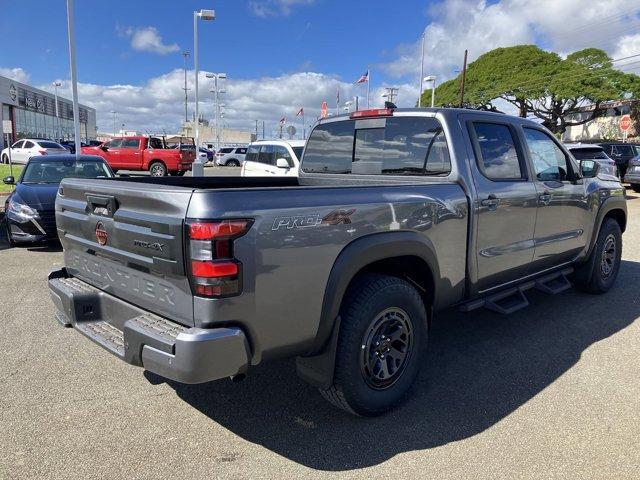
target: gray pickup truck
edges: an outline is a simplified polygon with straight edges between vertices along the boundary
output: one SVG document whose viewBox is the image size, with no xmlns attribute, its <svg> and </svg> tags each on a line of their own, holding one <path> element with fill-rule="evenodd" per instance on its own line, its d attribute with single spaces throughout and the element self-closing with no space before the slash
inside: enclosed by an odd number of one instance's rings
<svg viewBox="0 0 640 480">
<path fill-rule="evenodd" d="M 431 321 L 437 311 L 454 306 L 466 311 L 481 307 L 507 314 L 527 305 L 526 289 L 537 288 L 553 295 L 575 285 L 591 293 L 604 293 L 613 285 L 619 269 L 626 218 L 625 191 L 615 177 L 607 177 L 592 160 L 579 164 L 545 128 L 531 121 L 500 114 L 460 109 L 379 109 L 320 120 L 306 144 L 299 178 L 166 178 L 70 179 L 62 181 L 56 201 L 57 230 L 64 249 L 65 267 L 50 274 L 49 285 L 60 324 L 71 326 L 125 361 L 177 382 L 198 383 L 224 378 L 241 379 L 260 362 L 296 356 L 298 374 L 338 407 L 359 415 L 377 415 L 395 406 L 411 387 L 423 360 Z"/>
</svg>

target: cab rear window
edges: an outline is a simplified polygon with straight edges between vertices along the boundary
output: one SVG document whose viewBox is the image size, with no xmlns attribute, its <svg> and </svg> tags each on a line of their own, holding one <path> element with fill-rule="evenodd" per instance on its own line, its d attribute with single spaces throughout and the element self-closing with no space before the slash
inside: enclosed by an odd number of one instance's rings
<svg viewBox="0 0 640 480">
<path fill-rule="evenodd" d="M 356 174 L 363 175 L 416 175 L 420 176 L 447 175 L 452 168 L 445 136 L 441 125 L 435 118 L 421 117 L 389 117 L 382 118 L 333 122 L 318 126 L 312 133 L 307 144 L 302 165 L 303 171 L 310 173 Z"/>
</svg>

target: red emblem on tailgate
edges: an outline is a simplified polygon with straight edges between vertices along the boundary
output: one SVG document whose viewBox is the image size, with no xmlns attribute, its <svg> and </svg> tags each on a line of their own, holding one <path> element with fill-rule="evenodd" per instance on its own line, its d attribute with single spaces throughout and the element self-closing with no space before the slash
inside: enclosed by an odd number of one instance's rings
<svg viewBox="0 0 640 480">
<path fill-rule="evenodd" d="M 108 237 L 108 234 L 104 227 L 104 225 L 102 221 L 98 221 L 95 228 L 95 234 L 97 241 L 100 245 L 106 245 Z"/>
</svg>

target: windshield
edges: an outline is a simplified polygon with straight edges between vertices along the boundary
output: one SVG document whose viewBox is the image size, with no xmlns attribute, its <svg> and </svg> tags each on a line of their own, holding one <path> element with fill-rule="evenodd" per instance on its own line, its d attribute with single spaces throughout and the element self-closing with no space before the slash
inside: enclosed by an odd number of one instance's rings
<svg viewBox="0 0 640 480">
<path fill-rule="evenodd" d="M 87 178 L 111 178 L 113 175 L 109 168 L 105 163 L 96 161 L 71 160 L 65 161 L 35 161 L 31 160 L 27 165 L 24 171 L 21 182 L 27 184 L 54 184 L 59 183 L 64 178 L 74 177 Z"/>
<path fill-rule="evenodd" d="M 304 147 L 292 147 L 293 151 L 299 161 L 302 157 L 302 155 Z"/>
<path fill-rule="evenodd" d="M 603 159 L 607 159 L 609 158 L 606 154 L 603 149 L 586 148 L 581 149 L 570 149 L 570 150 L 574 157 L 578 160 Z"/>
</svg>

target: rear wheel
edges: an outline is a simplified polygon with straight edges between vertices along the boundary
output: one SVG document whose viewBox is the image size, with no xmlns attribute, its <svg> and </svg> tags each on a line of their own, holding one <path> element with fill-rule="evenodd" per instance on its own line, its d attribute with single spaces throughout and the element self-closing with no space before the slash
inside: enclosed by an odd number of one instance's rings
<svg viewBox="0 0 640 480">
<path fill-rule="evenodd" d="M 636 192 L 640 193 L 640 184 L 631 184 L 631 188 Z"/>
<path fill-rule="evenodd" d="M 226 166 L 235 167 L 241 166 L 239 161 L 235 159 L 232 159 L 226 162 Z"/>
<path fill-rule="evenodd" d="M 621 260 L 622 244 L 622 236 L 619 224 L 613 218 L 606 218 L 602 225 L 594 248 L 588 260 L 583 267 L 576 272 L 576 286 L 582 290 L 591 293 L 598 294 L 607 292 L 613 285 L 618 274 Z"/>
<path fill-rule="evenodd" d="M 166 167 L 163 162 L 157 161 L 155 161 L 150 164 L 149 171 L 151 176 L 166 176 L 168 172 Z"/>
<path fill-rule="evenodd" d="M 322 396 L 336 406 L 355 415 L 370 416 L 379 415 L 393 408 L 406 394 L 414 382 L 419 369 L 422 354 L 427 338 L 427 315 L 421 296 L 411 284 L 399 278 L 376 274 L 368 274 L 355 279 L 341 307 L 341 320 L 333 384 L 327 389 L 321 389 Z"/>
</svg>

